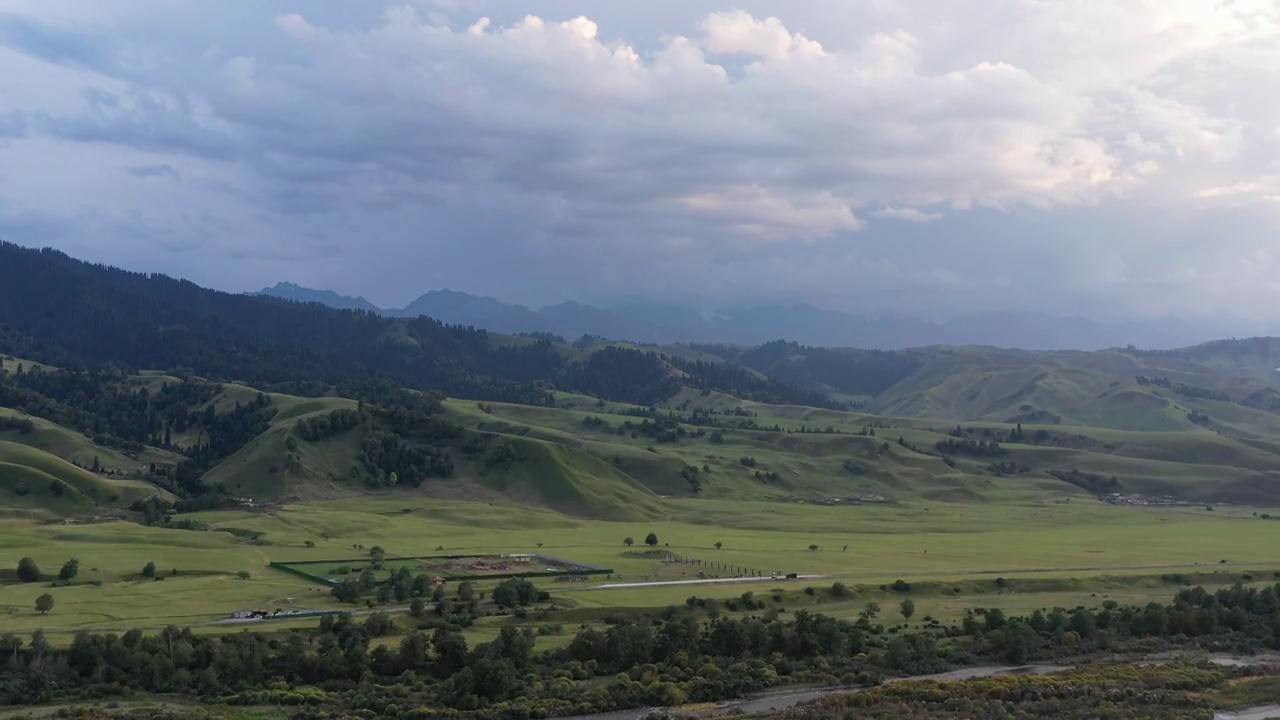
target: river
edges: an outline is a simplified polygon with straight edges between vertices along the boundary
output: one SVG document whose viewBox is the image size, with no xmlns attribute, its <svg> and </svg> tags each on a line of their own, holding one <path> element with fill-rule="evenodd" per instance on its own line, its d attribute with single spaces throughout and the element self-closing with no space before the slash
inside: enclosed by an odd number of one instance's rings
<svg viewBox="0 0 1280 720">
<path fill-rule="evenodd" d="M 709 708 L 702 707 L 686 714 L 702 718 L 723 715 L 733 712 L 748 713 L 773 712 L 833 695 L 861 692 L 868 688 L 858 687 L 828 687 L 764 693 L 744 699 L 723 702 Z M 992 665 L 967 668 L 931 675 L 887 679 L 885 683 L 937 680 L 946 681 L 981 679 L 1014 674 L 1046 674 L 1070 670 L 1070 666 L 1041 665 L 999 666 Z M 1268 705 L 1231 712 L 1215 712 L 1215 720 L 1269 720 L 1280 717 L 1280 705 Z M 665 709 L 652 707 L 563 718 L 558 720 L 641 720 L 649 714 Z M 1273 664 L 1280 660 L 1275 655 L 1235 656 L 1218 655 L 1207 658 L 1212 663 L 1231 666 Z M 1169 660 L 1155 660 L 1150 662 L 1163 663 Z"/>
<path fill-rule="evenodd" d="M 1270 720 L 1274 718 L 1280 718 L 1280 705 L 1268 705 L 1232 712 L 1217 712 L 1214 716 L 1215 720 Z"/>
<path fill-rule="evenodd" d="M 726 701 L 709 708 L 700 708 L 687 714 L 698 717 L 714 717 L 732 712 L 757 713 L 777 711 L 832 695 L 860 692 L 867 688 L 857 687 L 829 687 L 764 693 L 746 699 Z M 1001 676 L 1011 674 L 1045 674 L 1071 669 L 1065 666 L 1030 665 L 1026 666 L 979 666 L 930 675 L 888 679 L 886 683 L 910 681 L 945 680 L 967 680 Z M 559 720 L 640 720 L 650 714 L 665 709 L 652 707 L 571 717 Z"/>
</svg>

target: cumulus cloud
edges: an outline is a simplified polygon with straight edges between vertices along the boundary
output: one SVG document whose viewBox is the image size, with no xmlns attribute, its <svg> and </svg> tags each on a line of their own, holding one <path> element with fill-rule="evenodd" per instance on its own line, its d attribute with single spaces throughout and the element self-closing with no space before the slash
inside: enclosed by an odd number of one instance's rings
<svg viewBox="0 0 1280 720">
<path fill-rule="evenodd" d="M 167 267 L 225 287 L 273 282 L 294 262 L 287 275 L 394 304 L 441 283 L 522 300 L 605 299 L 618 289 L 715 301 L 751 294 L 831 305 L 984 309 L 1022 299 L 1056 311 L 1091 306 L 1142 313 L 1207 311 L 1204 305 L 1139 302 L 1127 286 L 1164 287 L 1173 282 L 1224 283 L 1219 311 L 1233 310 L 1242 287 L 1207 269 L 1187 232 L 1189 206 L 1162 213 L 1163 205 L 1230 195 L 1243 201 L 1251 224 L 1214 246 L 1231 258 L 1252 258 L 1277 228 L 1274 197 L 1280 103 L 1249 83 L 1280 68 L 1280 8 L 1264 0 L 1024 3 L 1008 0 L 975 9 L 926 0 L 858 4 L 859 23 L 844 0 L 821 0 L 793 9 L 657 2 L 642 12 L 562 0 L 527 3 L 524 16 L 495 3 L 440 1 L 386 6 L 376 15 L 325 1 L 288 8 L 273 2 L 235 11 L 235 26 L 210 14 L 156 14 L 153 0 L 134 0 L 82 13 L 61 0 L 13 0 L 17 11 L 0 17 L 0 64 L 45 74 L 45 84 L 0 80 L 11 114 L 0 114 L 0 195 L 21 213 L 69 222 L 79 237 L 98 232 L 97 255 L 144 258 L 155 237 L 190 251 L 190 265 Z M 15 178 L 34 173 L 69 190 L 61 200 L 42 196 Z M 1134 271 L 1121 282 L 1094 262 L 1105 251 Z M 97 164 L 88 179 L 70 177 L 76 159 Z M 1166 248 L 1160 268 L 1139 261 L 1161 242 Z M 1270 284 L 1256 283 L 1247 292 L 1270 298 Z M 1013 273 L 992 259 L 1019 259 Z"/>
</svg>

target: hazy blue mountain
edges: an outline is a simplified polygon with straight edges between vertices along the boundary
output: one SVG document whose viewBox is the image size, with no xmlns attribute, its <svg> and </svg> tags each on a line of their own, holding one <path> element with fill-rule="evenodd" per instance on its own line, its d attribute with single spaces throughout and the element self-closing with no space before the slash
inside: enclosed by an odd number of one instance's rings
<svg viewBox="0 0 1280 720">
<path fill-rule="evenodd" d="M 531 310 L 521 305 L 507 304 L 490 297 L 480 296 L 445 289 L 426 293 L 402 309 L 385 311 L 388 315 L 414 317 L 423 315 L 434 318 L 446 323 L 483 328 L 494 332 L 510 334 L 541 331 L 550 331 L 544 319 Z"/>
<path fill-rule="evenodd" d="M 1170 348 L 1194 345 L 1222 335 L 1210 328 L 1201 328 L 1189 323 L 1166 320 L 1146 322 L 1103 323 L 1080 316 L 1065 317 L 1040 314 L 1011 312 L 978 315 L 954 319 L 942 325 L 938 344 L 974 344 L 1047 350 L 1063 350 L 1068 349 L 1091 350 L 1132 345 L 1141 348 Z"/>
<path fill-rule="evenodd" d="M 249 294 L 271 296 L 301 302 L 309 302 L 318 303 L 336 309 L 359 310 L 381 313 L 381 309 L 377 307 L 362 297 L 356 297 L 344 296 L 330 290 L 318 290 L 307 288 L 288 282 L 280 282 L 274 286 L 266 288 L 259 292 Z"/>
<path fill-rule="evenodd" d="M 539 309 L 538 314 L 551 330 L 571 340 L 586 335 L 640 343 L 667 343 L 684 341 L 685 337 L 673 325 L 669 312 L 654 312 L 638 306 L 619 309 L 603 309 L 570 301 Z"/>
<path fill-rule="evenodd" d="M 922 341 L 938 336 L 938 325 L 917 319 L 870 318 L 816 308 L 802 303 L 788 306 L 766 305 L 720 311 L 715 315 L 712 325 L 721 342 L 754 345 L 773 340 L 783 339 L 807 345 L 889 349 L 918 346 Z"/>
<path fill-rule="evenodd" d="M 1174 320 L 1143 322 L 1105 323 L 1078 316 L 1067 317 L 1027 312 L 992 313 L 962 317 L 943 322 L 892 316 L 872 318 L 800 304 L 742 306 L 703 311 L 684 305 L 636 303 L 605 308 L 569 301 L 535 310 L 525 306 L 447 289 L 428 292 L 403 309 L 378 309 L 363 299 L 282 283 L 261 293 L 295 300 L 317 302 L 337 308 L 358 308 L 395 316 L 428 316 L 449 324 L 478 327 L 501 333 L 549 332 L 571 340 L 587 335 L 641 343 L 713 343 L 751 346 L 782 339 L 812 346 L 894 349 L 940 345 L 980 345 L 1038 350 L 1093 350 L 1131 345 L 1141 348 L 1172 348 L 1188 346 L 1233 333 L 1228 329 Z"/>
</svg>

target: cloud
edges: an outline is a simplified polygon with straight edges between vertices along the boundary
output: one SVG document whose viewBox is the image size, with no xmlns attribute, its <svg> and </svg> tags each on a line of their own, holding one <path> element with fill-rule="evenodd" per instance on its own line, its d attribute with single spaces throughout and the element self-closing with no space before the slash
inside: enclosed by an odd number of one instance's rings
<svg viewBox="0 0 1280 720">
<path fill-rule="evenodd" d="M 12 112 L 4 114 L 0 114 L 0 138 L 20 138 L 26 136 L 26 118 L 22 115 L 16 112 Z"/>
<path fill-rule="evenodd" d="M 1269 177 L 1261 177 L 1255 180 L 1237 182 L 1230 185 L 1210 187 L 1195 191 L 1191 196 L 1198 199 L 1205 199 L 1242 196 L 1253 196 L 1264 195 L 1269 191 L 1280 188 L 1280 175 Z"/>
<path fill-rule="evenodd" d="M 102 72 L 114 63 L 112 44 L 108 39 L 91 33 L 43 22 L 36 18 L 17 14 L 0 12 L 0 44 L 36 58 L 57 64 Z"/>
<path fill-rule="evenodd" d="M 127 171 L 135 177 L 142 178 L 161 178 L 178 179 L 179 175 L 173 166 L 166 164 L 149 164 L 147 165 L 139 165 L 128 168 Z"/>
<path fill-rule="evenodd" d="M 779 241 L 796 238 L 810 241 L 830 237 L 839 231 L 856 231 L 862 229 L 863 223 L 855 217 L 848 204 L 829 193 L 820 193 L 814 196 L 794 199 L 781 198 L 758 186 L 728 188 L 720 192 L 689 195 L 678 199 L 675 205 L 697 215 L 714 219 L 733 233 L 742 236 Z"/>
<path fill-rule="evenodd" d="M 859 4 L 822 0 L 783 9 L 772 3 L 658 2 L 639 8 L 564 0 L 540 0 L 515 7 L 491 2 L 422 2 L 358 8 L 326 0 L 295 7 L 268 1 L 223 17 L 190 2 L 187 13 L 157 13 L 153 0 L 77 8 L 72 2 L 13 0 L 18 12 L 0 16 L 0 47 L 49 81 L 0 87 L 14 111 L 0 128 L 0 196 L 41 217 L 137 219 L 153 230 L 129 238 L 121 221 L 79 227 L 144 258 L 146 238 L 181 236 L 199 279 L 226 287 L 251 271 L 267 285 L 288 261 L 305 266 L 289 276 L 392 303 L 405 301 L 447 276 L 457 286 L 526 301 L 603 298 L 627 291 L 718 301 L 759 294 L 831 305 L 979 309 L 1032 301 L 1049 310 L 1158 313 L 1114 279 L 1155 288 L 1196 268 L 1198 282 L 1225 283 L 1215 311 L 1234 311 L 1243 292 L 1270 298 L 1265 282 L 1244 289 L 1209 273 L 1189 228 L 1204 227 L 1190 199 L 1237 198 L 1251 223 L 1214 246 L 1228 258 L 1252 257 L 1278 227 L 1274 202 L 1280 101 L 1257 90 L 1280 61 L 1280 12 L 1273 2 L 997 2 L 979 9 L 926 0 Z M 103 171 L 73 181 L 68 147 L 90 148 Z M 77 191 L 58 201 L 22 188 L 20 173 Z M 1166 299 L 1167 311 L 1206 311 Z"/>
<path fill-rule="evenodd" d="M 899 220 L 916 223 L 926 223 L 941 220 L 946 216 L 942 213 L 927 213 L 915 208 L 903 207 L 887 207 L 871 212 L 872 217 Z"/>
</svg>

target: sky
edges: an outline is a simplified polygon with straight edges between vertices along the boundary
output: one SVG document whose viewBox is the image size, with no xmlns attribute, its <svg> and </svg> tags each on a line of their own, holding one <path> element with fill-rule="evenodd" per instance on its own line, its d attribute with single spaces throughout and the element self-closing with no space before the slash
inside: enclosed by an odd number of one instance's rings
<svg viewBox="0 0 1280 720">
<path fill-rule="evenodd" d="M 655 301 L 720 306 L 750 302 L 802 303 L 874 315 L 909 314 L 932 318 L 1013 309 L 1121 320 L 1175 316 L 1239 325 L 1280 319 L 1280 0 L 870 0 L 605 2 L 601 0 L 271 0 L 222 4 L 196 0 L 0 0 L 0 238 L 141 271 L 166 273 L 229 291 L 250 291 L 285 280 L 401 306 L 428 290 L 446 287 L 523 303 Z"/>
</svg>

